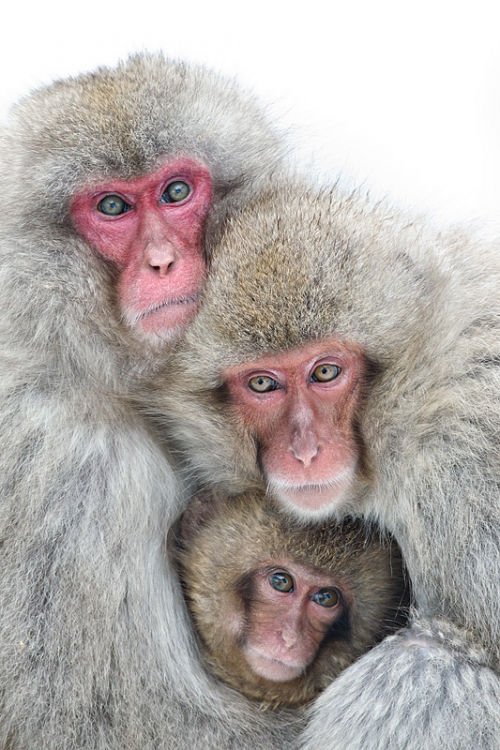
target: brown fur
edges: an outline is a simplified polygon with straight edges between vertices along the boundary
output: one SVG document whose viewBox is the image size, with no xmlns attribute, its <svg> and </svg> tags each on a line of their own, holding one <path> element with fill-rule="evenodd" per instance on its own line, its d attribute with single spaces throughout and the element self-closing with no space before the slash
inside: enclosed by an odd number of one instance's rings
<svg viewBox="0 0 500 750">
<path fill-rule="evenodd" d="M 213 673 L 226 683 L 266 706 L 302 705 L 310 701 L 344 669 L 385 635 L 404 624 L 407 613 L 408 596 L 399 552 L 396 545 L 373 530 L 367 534 L 359 523 L 347 521 L 340 525 L 332 522 L 306 526 L 293 522 L 261 494 L 254 493 L 226 499 L 207 497 L 203 494 L 193 499 L 183 517 L 179 541 L 176 551 L 190 609 L 201 640 L 203 653 Z M 238 649 L 238 636 L 227 626 L 237 614 L 244 618 L 246 605 L 241 588 L 250 573 L 265 565 L 287 560 L 294 560 L 345 582 L 354 593 L 343 623 L 321 646 L 317 656 L 304 675 L 288 682 L 277 683 L 255 675 Z"/>
</svg>

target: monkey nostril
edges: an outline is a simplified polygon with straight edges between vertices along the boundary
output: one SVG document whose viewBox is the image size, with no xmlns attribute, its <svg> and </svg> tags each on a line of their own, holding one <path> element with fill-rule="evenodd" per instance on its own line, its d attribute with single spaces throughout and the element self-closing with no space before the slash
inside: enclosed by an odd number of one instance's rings
<svg viewBox="0 0 500 750">
<path fill-rule="evenodd" d="M 148 263 L 151 270 L 161 277 L 165 277 L 170 273 L 175 262 L 174 259 L 161 264 Z"/>
</svg>

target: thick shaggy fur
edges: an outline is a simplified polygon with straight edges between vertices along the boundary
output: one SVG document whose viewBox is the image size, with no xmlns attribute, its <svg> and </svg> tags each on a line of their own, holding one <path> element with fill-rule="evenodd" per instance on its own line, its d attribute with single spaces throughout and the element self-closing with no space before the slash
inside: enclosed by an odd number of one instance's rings
<svg viewBox="0 0 500 750">
<path fill-rule="evenodd" d="M 294 724 L 259 714 L 252 705 L 214 682 L 203 672 L 177 580 L 170 568 L 164 545 L 169 526 L 184 508 L 184 498 L 166 456 L 159 448 L 143 420 L 128 403 L 129 392 L 166 356 L 138 341 L 122 326 L 113 292 L 113 273 L 75 232 L 68 213 L 69 199 L 78 185 L 112 176 L 132 179 L 152 169 L 165 155 L 195 155 L 209 166 L 215 183 L 215 204 L 208 226 L 209 242 L 215 241 L 229 207 L 235 208 L 267 178 L 282 157 L 282 143 L 251 98 L 239 92 L 233 84 L 205 70 L 170 62 L 160 56 L 138 55 L 113 70 L 105 69 L 41 89 L 15 107 L 1 136 L 0 275 L 0 494 L 0 748 L 12 750 L 219 750 L 287 747 Z"/>
<path fill-rule="evenodd" d="M 257 441 L 232 412 L 223 383 L 223 369 L 331 335 L 363 347 L 371 377 L 358 416 L 363 473 L 337 514 L 361 514 L 394 534 L 408 568 L 417 605 L 415 621 L 407 634 L 392 636 L 343 673 L 318 701 L 303 747 L 312 750 L 383 748 L 387 750 L 498 748 L 500 741 L 500 687 L 496 675 L 500 666 L 500 249 L 476 245 L 467 235 L 435 236 L 425 227 L 357 195 L 347 195 L 336 189 L 317 194 L 299 184 L 274 185 L 229 226 L 215 261 L 204 305 L 168 378 L 174 390 L 164 393 L 160 403 L 176 420 L 170 425 L 189 467 L 204 485 L 238 493 L 260 479 Z"/>
<path fill-rule="evenodd" d="M 266 706 L 303 705 L 328 686 L 339 673 L 382 638 L 404 624 L 407 616 L 408 597 L 399 550 L 390 539 L 383 539 L 374 529 L 365 534 L 360 523 L 353 521 L 337 524 L 330 521 L 317 525 L 294 522 L 261 493 L 246 494 L 233 498 L 206 498 L 203 493 L 193 499 L 183 517 L 178 545 L 174 547 L 179 563 L 189 605 L 201 639 L 203 653 L 213 672 L 226 683 Z M 331 575 L 353 593 L 345 615 L 321 645 L 316 658 L 304 674 L 290 682 L 278 683 L 258 676 L 250 668 L 236 645 L 243 633 L 235 631 L 235 617 L 243 629 L 248 613 L 241 589 L 252 573 L 270 564 L 287 566 L 288 559 Z"/>
</svg>

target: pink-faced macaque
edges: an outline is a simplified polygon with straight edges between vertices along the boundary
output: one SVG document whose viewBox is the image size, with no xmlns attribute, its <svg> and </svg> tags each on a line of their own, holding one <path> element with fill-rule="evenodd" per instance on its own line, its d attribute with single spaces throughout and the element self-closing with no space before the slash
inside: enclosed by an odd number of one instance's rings
<svg viewBox="0 0 500 750">
<path fill-rule="evenodd" d="M 386 635 L 406 623 L 408 594 L 399 551 L 393 542 L 353 521 L 303 525 L 290 519 L 261 493 L 252 492 L 234 498 L 208 497 L 203 493 L 193 499 L 183 515 L 174 550 L 189 607 L 199 636 L 203 655 L 214 675 L 263 706 L 306 705 L 345 668 Z"/>
<path fill-rule="evenodd" d="M 244 422 L 259 438 L 260 457 L 270 489 L 285 505 L 316 515 L 347 493 L 359 470 L 359 439 L 354 428 L 356 412 L 366 379 L 367 371 L 361 349 L 343 344 L 340 340 L 334 338 L 307 344 L 298 350 L 263 357 L 250 363 L 248 367 L 228 368 L 224 375 L 230 398 Z"/>
<path fill-rule="evenodd" d="M 209 169 L 202 162 L 180 156 L 169 160 L 153 173 L 132 180 L 112 179 L 84 187 L 76 192 L 70 203 L 70 214 L 77 230 L 103 258 L 111 262 L 119 271 L 117 294 L 123 319 L 135 331 L 151 342 L 171 340 L 179 335 L 194 316 L 200 291 L 206 275 L 206 260 L 203 250 L 203 227 L 213 200 L 213 184 Z"/>
<path fill-rule="evenodd" d="M 169 563 L 164 539 L 188 501 L 163 445 L 133 403 L 132 393 L 169 357 L 172 346 L 196 312 L 211 253 L 231 211 L 237 211 L 266 184 L 283 159 L 283 140 L 251 96 L 211 71 L 143 53 L 123 63 L 41 88 L 15 106 L 1 135 L 0 278 L 0 750 L 222 750 L 290 747 L 298 723 L 273 715 L 263 716 L 252 703 L 216 682 L 202 664 L 177 576 Z"/>
<path fill-rule="evenodd" d="M 409 627 L 389 636 L 350 666 L 317 698 L 300 748 L 309 750 L 499 750 L 500 725 L 500 251 L 459 232 L 438 235 L 426 225 L 338 187 L 322 191 L 308 190 L 303 179 L 273 183 L 229 225 L 215 257 L 201 310 L 169 370 L 158 379 L 158 410 L 191 478 L 208 491 L 238 495 L 262 480 L 286 512 L 303 522 L 362 516 L 396 537 L 410 578 L 416 606 Z"/>
</svg>

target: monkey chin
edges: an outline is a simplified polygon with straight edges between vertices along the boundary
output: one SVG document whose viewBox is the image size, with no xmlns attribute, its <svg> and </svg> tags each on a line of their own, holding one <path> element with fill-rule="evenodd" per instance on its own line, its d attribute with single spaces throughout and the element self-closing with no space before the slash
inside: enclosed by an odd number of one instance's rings
<svg viewBox="0 0 500 750">
<path fill-rule="evenodd" d="M 290 664 L 271 657 L 266 656 L 248 644 L 244 651 L 245 658 L 253 673 L 262 678 L 275 682 L 288 682 L 297 678 L 302 675 L 305 670 L 304 665 Z"/>
<path fill-rule="evenodd" d="M 179 340 L 187 327 L 193 321 L 198 309 L 198 301 L 197 296 L 193 296 L 165 302 L 139 314 L 124 308 L 123 313 L 123 319 L 141 341 L 156 347 L 160 347 L 165 344 L 172 344 Z"/>
<path fill-rule="evenodd" d="M 271 477 L 267 478 L 267 492 L 274 497 L 298 520 L 306 522 L 314 519 L 315 522 L 325 520 L 336 515 L 348 502 L 350 495 L 349 491 L 355 483 L 356 471 L 356 463 L 344 469 L 340 474 L 325 482 L 312 484 L 310 483 L 298 485 L 289 481 Z"/>
</svg>

